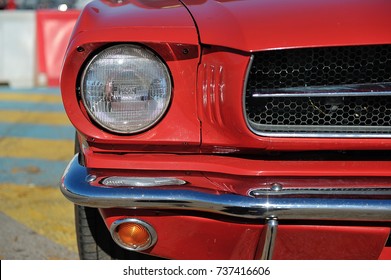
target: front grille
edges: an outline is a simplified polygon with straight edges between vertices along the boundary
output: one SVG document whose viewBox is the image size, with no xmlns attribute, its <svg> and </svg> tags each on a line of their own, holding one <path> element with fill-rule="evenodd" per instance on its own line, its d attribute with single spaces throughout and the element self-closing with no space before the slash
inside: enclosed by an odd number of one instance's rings
<svg viewBox="0 0 391 280">
<path fill-rule="evenodd" d="M 334 47 L 266 51 L 254 54 L 252 63 L 248 74 L 245 99 L 245 112 L 247 121 L 251 129 L 259 135 L 346 137 L 391 137 L 391 45 L 380 46 Z"/>
</svg>

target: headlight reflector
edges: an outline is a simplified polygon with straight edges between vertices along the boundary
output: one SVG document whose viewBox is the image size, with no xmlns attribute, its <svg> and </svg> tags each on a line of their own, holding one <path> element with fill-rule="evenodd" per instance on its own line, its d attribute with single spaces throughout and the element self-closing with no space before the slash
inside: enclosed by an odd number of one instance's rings
<svg viewBox="0 0 391 280">
<path fill-rule="evenodd" d="M 121 133 L 136 133 L 147 129 L 159 121 L 166 111 L 170 102 L 171 96 L 171 81 L 169 72 L 166 66 L 154 53 L 143 47 L 129 44 L 122 44 L 107 48 L 93 57 L 86 67 L 81 78 L 81 96 L 88 113 L 98 124 L 112 132 Z"/>
</svg>

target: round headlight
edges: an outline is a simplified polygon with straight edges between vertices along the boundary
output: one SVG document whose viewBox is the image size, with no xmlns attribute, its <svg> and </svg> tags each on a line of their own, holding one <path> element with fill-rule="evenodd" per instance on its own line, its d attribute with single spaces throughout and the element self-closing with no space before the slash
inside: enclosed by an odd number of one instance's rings
<svg viewBox="0 0 391 280">
<path fill-rule="evenodd" d="M 171 94 L 171 82 L 169 72 L 165 64 L 153 53 L 147 49 L 140 46 L 125 44 L 110 47 L 104 50 L 92 58 L 86 67 L 81 78 L 81 96 L 88 113 L 98 124 L 110 131 L 117 133 L 135 133 L 148 129 L 161 119 L 167 109 L 170 102 Z"/>
</svg>

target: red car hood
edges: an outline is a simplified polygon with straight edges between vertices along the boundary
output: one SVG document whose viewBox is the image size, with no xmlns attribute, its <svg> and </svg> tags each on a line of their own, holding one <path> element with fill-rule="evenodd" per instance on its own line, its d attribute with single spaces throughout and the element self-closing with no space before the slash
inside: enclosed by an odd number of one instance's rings
<svg viewBox="0 0 391 280">
<path fill-rule="evenodd" d="M 183 0 L 193 17 L 199 30 L 201 43 L 222 46 L 247 51 L 253 51 L 269 49 L 301 47 L 306 46 L 319 46 L 377 44 L 386 44 L 391 43 L 391 1 L 387 0 L 282 0 Z"/>
</svg>

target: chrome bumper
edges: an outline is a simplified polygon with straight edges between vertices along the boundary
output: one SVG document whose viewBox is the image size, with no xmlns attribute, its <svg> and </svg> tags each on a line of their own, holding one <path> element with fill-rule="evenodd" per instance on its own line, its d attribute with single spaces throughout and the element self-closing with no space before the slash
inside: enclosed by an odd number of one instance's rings
<svg viewBox="0 0 391 280">
<path fill-rule="evenodd" d="M 66 169 L 62 179 L 61 190 L 65 197 L 74 203 L 79 205 L 97 208 L 157 209 L 163 210 L 187 210 L 204 212 L 248 219 L 254 219 L 303 220 L 327 220 L 350 221 L 372 221 L 385 222 L 391 221 L 391 187 L 379 189 L 373 188 L 364 188 L 350 190 L 347 196 L 345 189 L 336 189 L 322 190 L 320 196 L 314 196 L 314 188 L 306 195 L 305 190 L 300 190 L 299 197 L 292 197 L 292 190 L 287 193 L 281 192 L 277 194 L 255 197 L 231 194 L 214 194 L 191 190 L 187 190 L 183 185 L 169 189 L 154 187 L 139 188 L 135 187 L 128 188 L 120 187 L 92 186 L 88 181 L 87 169 L 79 164 L 76 155 Z"/>
</svg>

